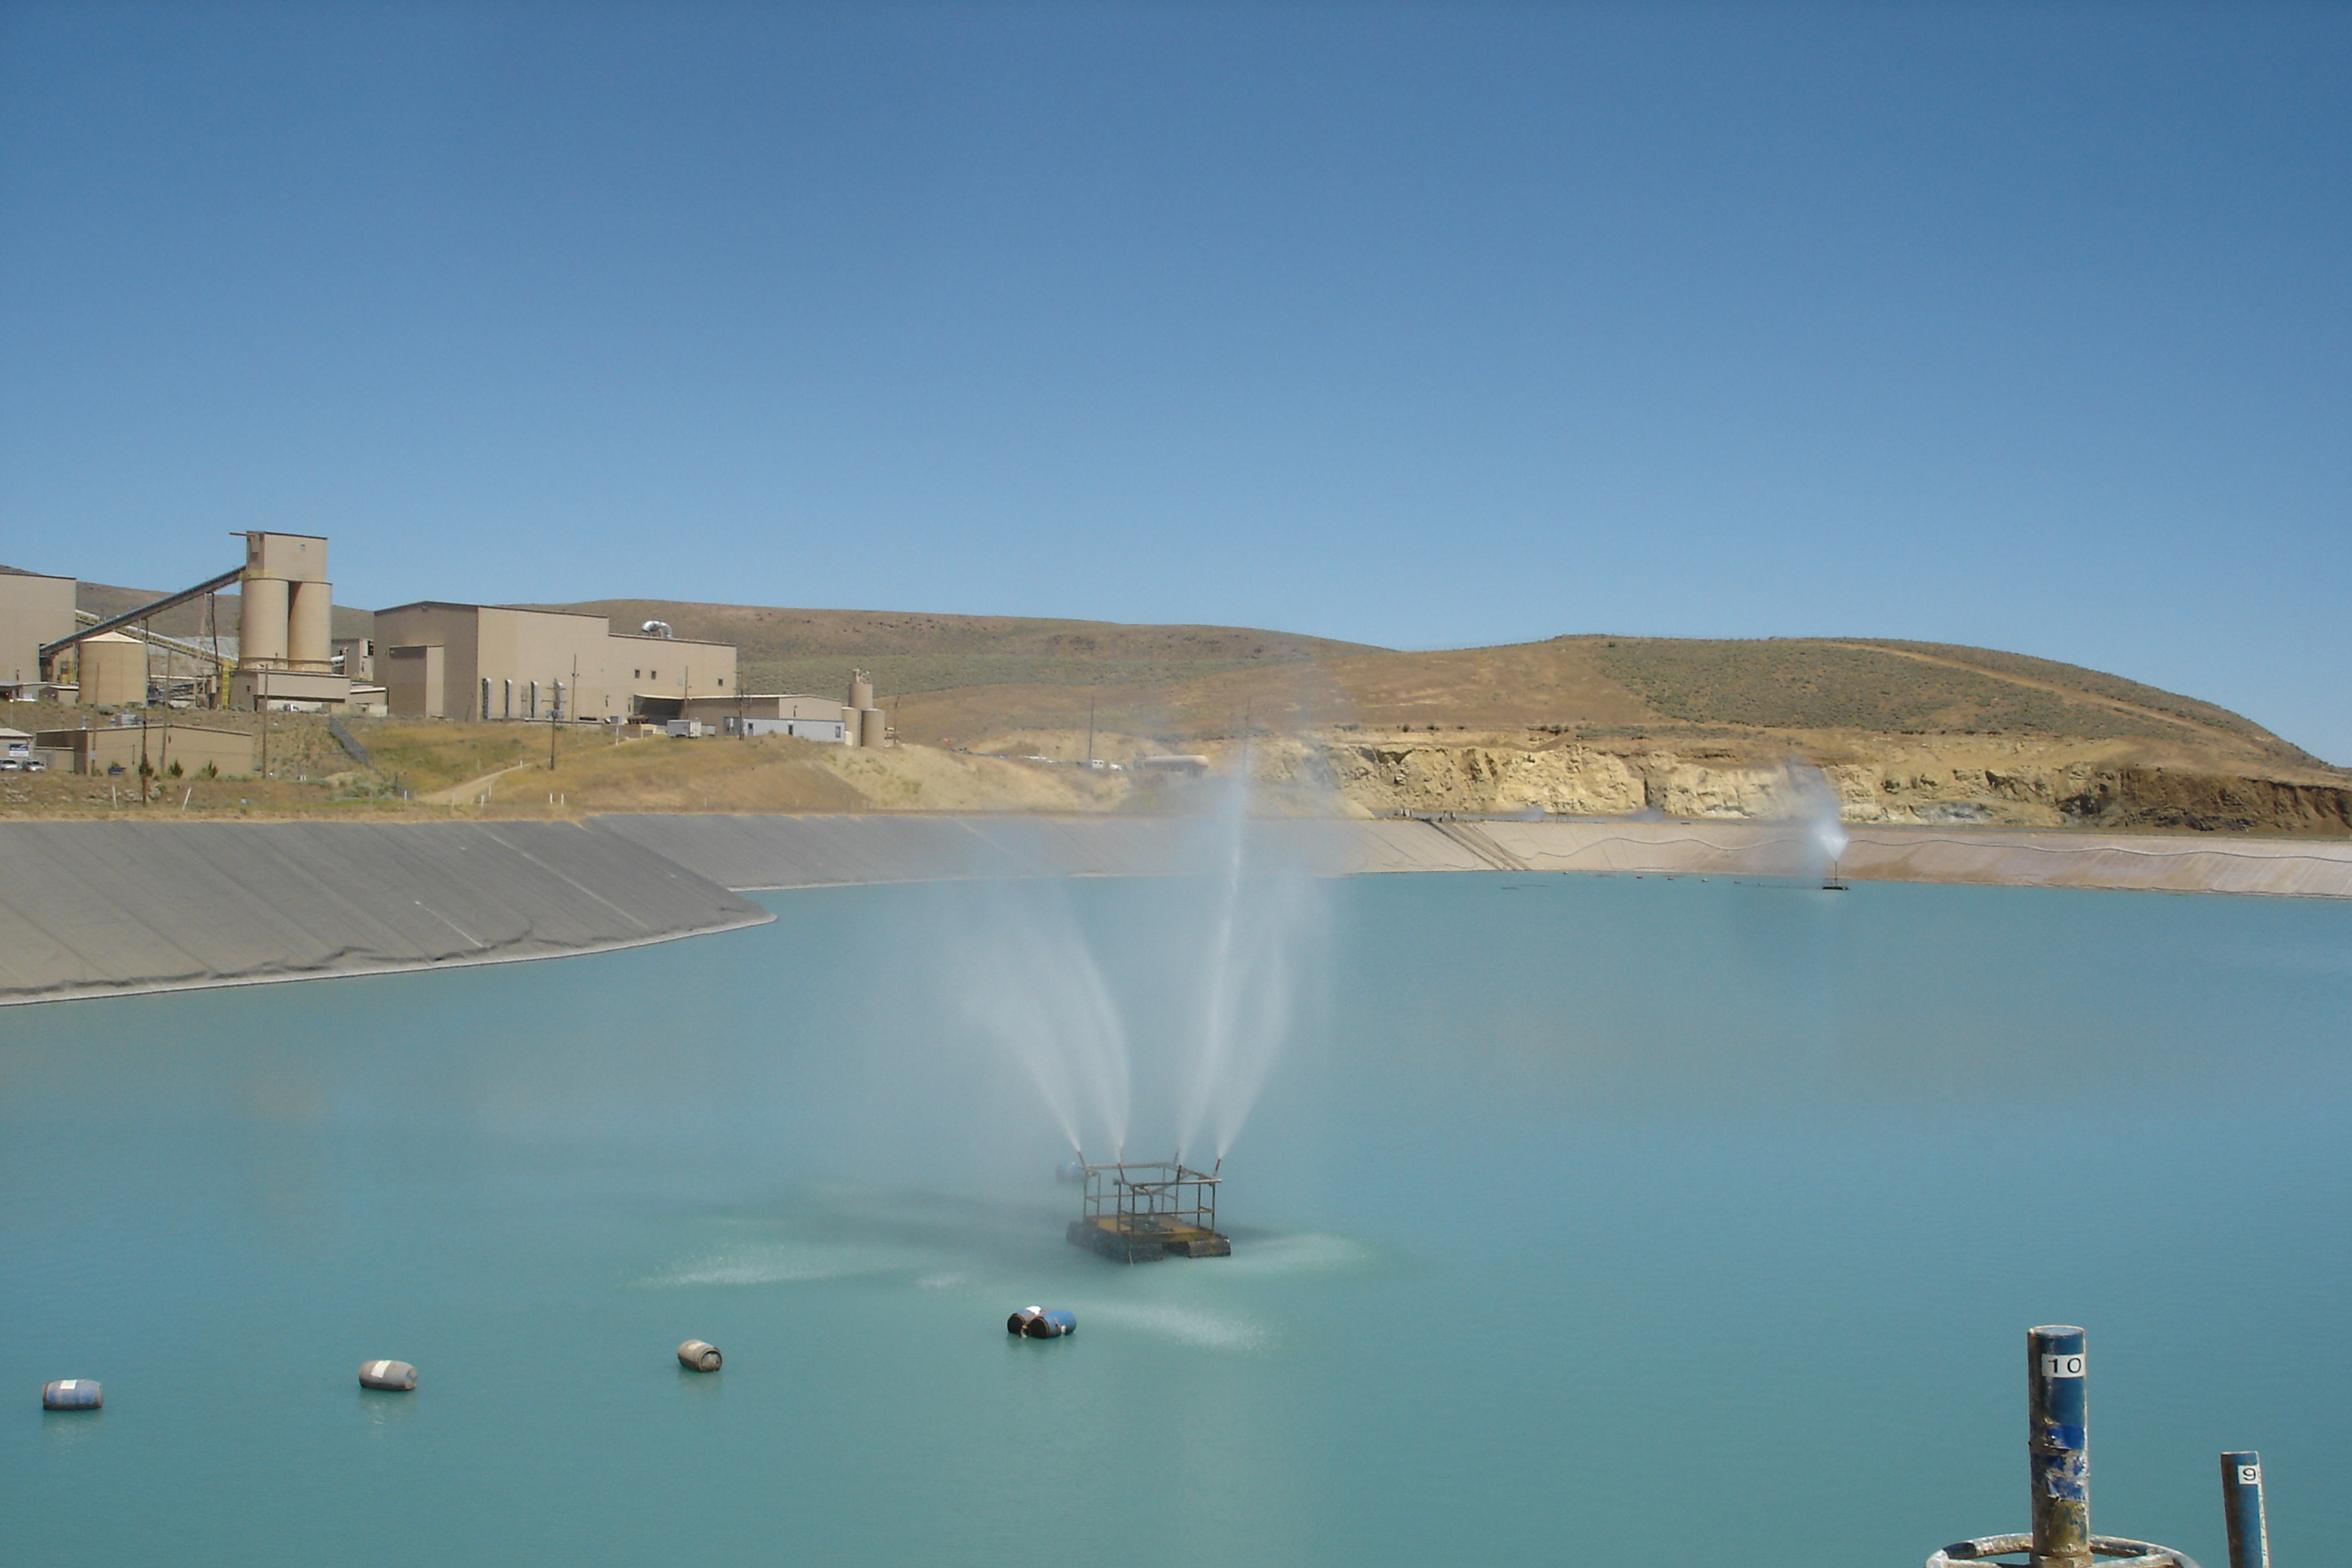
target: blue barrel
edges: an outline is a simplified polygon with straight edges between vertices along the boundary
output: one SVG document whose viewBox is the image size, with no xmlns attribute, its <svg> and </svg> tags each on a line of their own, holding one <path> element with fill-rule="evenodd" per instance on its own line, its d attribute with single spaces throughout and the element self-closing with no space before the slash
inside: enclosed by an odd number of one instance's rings
<svg viewBox="0 0 2352 1568">
<path fill-rule="evenodd" d="M 1052 1310 L 1042 1314 L 1042 1327 L 1045 1331 L 1041 1332 L 1039 1328 L 1034 1327 L 1029 1331 L 1034 1337 L 1058 1337 L 1074 1333 L 1076 1325 L 1074 1314 L 1066 1310 Z"/>
<path fill-rule="evenodd" d="M 102 1405 L 102 1387 L 99 1382 L 86 1379 L 68 1379 L 48 1383 L 43 1390 L 43 1407 L 51 1410 L 99 1409 Z"/>
<path fill-rule="evenodd" d="M 1055 1178 L 1057 1182 L 1073 1184 L 1086 1181 L 1086 1167 L 1081 1162 L 1072 1161 L 1055 1166 Z"/>
<path fill-rule="evenodd" d="M 414 1366 L 404 1362 L 385 1360 L 362 1363 L 359 1376 L 362 1386 L 380 1391 L 397 1392 L 414 1391 L 417 1384 L 417 1374 Z"/>
</svg>

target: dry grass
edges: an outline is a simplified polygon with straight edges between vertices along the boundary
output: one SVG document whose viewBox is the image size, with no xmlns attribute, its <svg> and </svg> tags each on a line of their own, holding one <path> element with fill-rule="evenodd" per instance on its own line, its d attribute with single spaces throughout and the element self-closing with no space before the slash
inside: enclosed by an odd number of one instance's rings
<svg viewBox="0 0 2352 1568">
<path fill-rule="evenodd" d="M 448 789 L 519 763 L 547 762 L 551 737 L 549 725 L 472 721 L 392 720 L 351 720 L 347 725 L 369 753 L 373 773 L 390 786 L 418 795 Z M 552 727 L 558 759 L 613 748 L 611 733 L 596 727 L 565 724 Z M 341 765 L 347 770 L 356 765 L 346 759 Z"/>
</svg>

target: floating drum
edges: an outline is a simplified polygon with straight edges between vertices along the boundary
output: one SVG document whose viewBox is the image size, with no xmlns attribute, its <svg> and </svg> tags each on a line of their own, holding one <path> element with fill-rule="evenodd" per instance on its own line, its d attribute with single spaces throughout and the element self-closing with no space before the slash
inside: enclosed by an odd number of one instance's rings
<svg viewBox="0 0 2352 1568">
<path fill-rule="evenodd" d="M 44 1409 L 61 1410 L 98 1409 L 102 1405 L 102 1387 L 99 1382 L 86 1379 L 70 1379 L 47 1383 L 43 1391 Z"/>
<path fill-rule="evenodd" d="M 1063 1183 L 1083 1183 L 1087 1178 L 1087 1168 L 1081 1162 L 1075 1161 L 1057 1164 L 1055 1173 L 1056 1181 Z"/>
<path fill-rule="evenodd" d="M 1059 1337 L 1074 1332 L 1076 1326 L 1074 1315 L 1066 1310 L 1049 1310 L 1034 1305 L 1019 1310 L 1008 1319 L 1007 1327 L 1010 1333 L 1041 1339 Z"/>
<path fill-rule="evenodd" d="M 417 1373 L 413 1365 L 401 1361 L 380 1360 L 364 1363 L 360 1370 L 360 1383 L 363 1387 L 376 1390 L 400 1392 L 413 1391 L 417 1385 Z"/>
<path fill-rule="evenodd" d="M 677 1352 L 677 1359 L 688 1370 L 706 1373 L 719 1371 L 722 1364 L 721 1352 L 714 1345 L 697 1340 L 690 1340 L 679 1345 Z"/>
</svg>

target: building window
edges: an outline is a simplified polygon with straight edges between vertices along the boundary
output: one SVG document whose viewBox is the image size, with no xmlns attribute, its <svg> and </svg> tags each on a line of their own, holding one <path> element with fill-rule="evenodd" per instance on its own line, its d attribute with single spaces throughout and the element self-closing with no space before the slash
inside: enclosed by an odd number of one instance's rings
<svg viewBox="0 0 2352 1568">
<path fill-rule="evenodd" d="M 717 683 L 718 687 L 723 689 L 726 684 L 726 678 L 721 677 L 718 679 Z"/>
<path fill-rule="evenodd" d="M 633 669 L 633 679 L 643 679 L 643 672 L 642 668 Z"/>
</svg>

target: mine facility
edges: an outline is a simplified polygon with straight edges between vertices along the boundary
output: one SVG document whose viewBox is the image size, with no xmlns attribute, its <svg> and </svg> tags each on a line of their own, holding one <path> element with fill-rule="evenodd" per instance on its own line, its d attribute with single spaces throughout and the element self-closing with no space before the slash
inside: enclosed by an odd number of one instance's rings
<svg viewBox="0 0 2352 1568">
<path fill-rule="evenodd" d="M 232 710 L 383 717 L 637 726 L 679 738 L 782 736 L 851 746 L 888 744 L 888 723 L 865 671 L 852 671 L 846 699 L 742 690 L 735 646 L 678 636 L 663 621 L 616 629 L 604 615 L 425 599 L 374 613 L 373 636 L 335 638 L 326 537 L 257 531 L 244 534 L 244 561 L 196 584 L 106 617 L 77 607 L 76 578 L 15 571 L 0 572 L 0 699 L 89 710 L 109 721 L 25 735 L 23 762 L 75 773 L 170 772 L 237 775 L 254 771 L 251 737 L 184 721 L 152 723 L 132 710 Z M 204 632 L 190 639 L 154 630 L 157 616 L 198 604 Z M 234 631 L 223 636 L 218 595 L 235 591 Z"/>
</svg>

